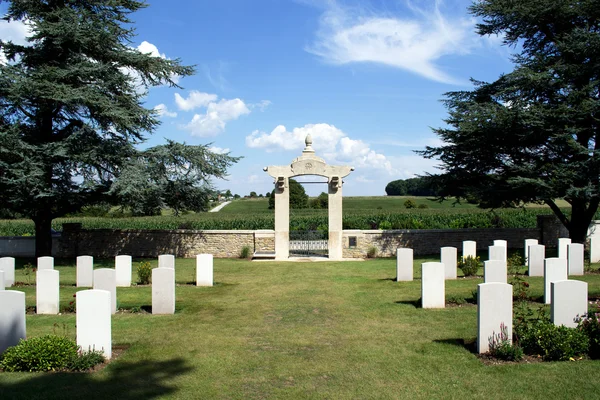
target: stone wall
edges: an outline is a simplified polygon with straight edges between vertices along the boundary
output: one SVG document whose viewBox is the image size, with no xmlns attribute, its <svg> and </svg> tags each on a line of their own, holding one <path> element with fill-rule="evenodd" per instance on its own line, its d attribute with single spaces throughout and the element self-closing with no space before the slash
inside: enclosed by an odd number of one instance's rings
<svg viewBox="0 0 600 400">
<path fill-rule="evenodd" d="M 74 224 L 64 224 L 58 256 L 71 258 L 80 255 L 89 255 L 100 258 L 107 258 L 122 254 L 126 254 L 136 257 L 156 257 L 161 254 L 173 254 L 177 257 L 194 257 L 198 254 L 209 253 L 221 258 L 235 258 L 239 256 L 243 247 L 248 246 L 252 252 L 257 248 L 269 250 L 274 249 L 274 231 L 262 231 L 240 230 L 236 231 L 216 230 L 207 231 L 195 230 L 117 230 L 107 229 L 85 230 Z"/>
<path fill-rule="evenodd" d="M 35 257 L 35 236 L 8 236 L 6 237 L 0 237 L 0 257 L 17 257 L 30 258 Z M 56 256 L 59 252 L 59 241 L 60 235 L 53 235 L 52 242 L 52 255 Z"/>
<path fill-rule="evenodd" d="M 395 256 L 396 248 L 401 247 L 408 247 L 413 249 L 415 255 L 425 255 L 440 254 L 440 247 L 453 246 L 462 251 L 462 242 L 468 240 L 477 241 L 477 250 L 485 250 L 492 245 L 494 240 L 501 239 L 507 240 L 509 248 L 523 248 L 525 239 L 541 239 L 540 230 L 536 228 L 528 229 L 507 229 L 500 228 L 496 229 L 417 230 L 343 230 L 343 258 L 365 258 L 370 247 L 376 247 L 378 256 L 385 257 Z M 351 238 L 356 238 L 356 246 L 350 246 Z"/>
<path fill-rule="evenodd" d="M 271 230 L 241 230 L 237 231 L 217 230 L 206 231 L 196 230 L 113 230 L 105 229 L 89 230 L 81 229 L 81 224 L 63 224 L 63 232 L 53 252 L 55 256 L 73 258 L 79 255 L 90 255 L 100 258 L 109 258 L 119 254 L 126 254 L 136 257 L 156 257 L 161 254 L 173 254 L 179 257 L 193 257 L 198 254 L 209 253 L 216 257 L 229 258 L 238 257 L 245 246 L 249 247 L 252 252 L 275 252 L 275 232 Z M 538 216 L 538 228 L 526 229 L 509 229 L 505 228 L 489 229 L 397 230 L 344 230 L 342 236 L 343 258 L 364 258 L 372 245 L 377 248 L 379 256 L 393 256 L 397 247 L 413 247 L 415 255 L 428 255 L 439 254 L 440 248 L 446 246 L 453 246 L 461 250 L 463 240 L 476 240 L 478 250 L 485 250 L 497 239 L 507 240 L 509 248 L 523 248 L 525 238 L 537 239 L 548 247 L 556 247 L 558 237 L 568 237 L 558 220 L 549 216 Z M 0 238 L 0 256 L 33 256 L 35 237 L 26 238 Z M 31 254 L 17 253 L 17 242 L 30 249 Z M 350 246 L 351 238 L 355 241 L 356 246 Z"/>
</svg>

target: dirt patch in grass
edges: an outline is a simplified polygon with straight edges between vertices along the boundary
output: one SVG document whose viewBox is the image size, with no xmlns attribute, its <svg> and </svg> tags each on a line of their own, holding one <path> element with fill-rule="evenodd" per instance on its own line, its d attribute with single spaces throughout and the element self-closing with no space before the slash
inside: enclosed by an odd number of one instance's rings
<svg viewBox="0 0 600 400">
<path fill-rule="evenodd" d="M 523 355 L 522 360 L 518 361 L 512 361 L 502 360 L 495 358 L 488 354 L 479 354 L 478 357 L 484 365 L 505 365 L 528 364 L 539 363 L 543 362 L 542 356 L 537 356 Z"/>
<path fill-rule="evenodd" d="M 94 373 L 102 370 L 108 366 L 112 362 L 116 361 L 131 345 L 115 345 L 112 348 L 111 360 L 107 360 L 103 363 L 95 366 L 91 369 L 86 371 L 78 372 L 81 373 Z"/>
</svg>

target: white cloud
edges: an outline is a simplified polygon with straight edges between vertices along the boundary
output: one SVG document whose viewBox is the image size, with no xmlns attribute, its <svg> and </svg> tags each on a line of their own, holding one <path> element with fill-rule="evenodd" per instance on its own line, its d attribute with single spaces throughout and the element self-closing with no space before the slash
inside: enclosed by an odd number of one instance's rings
<svg viewBox="0 0 600 400">
<path fill-rule="evenodd" d="M 185 111 L 189 111 L 197 108 L 204 107 L 208 106 L 211 102 L 215 102 L 217 100 L 218 96 L 214 94 L 205 93 L 193 90 L 189 94 L 187 98 L 183 98 L 179 93 L 175 93 L 175 101 L 179 109 Z"/>
<path fill-rule="evenodd" d="M 219 154 L 225 154 L 230 152 L 230 149 L 228 148 L 222 148 L 215 146 L 210 146 L 208 150 L 214 153 Z"/>
<path fill-rule="evenodd" d="M 9 22 L 4 20 L 0 20 L 0 40 L 5 41 L 11 41 L 15 44 L 22 45 L 26 45 L 27 43 L 26 38 L 31 35 L 31 28 L 28 24 L 21 21 L 16 21 L 14 20 Z"/>
<path fill-rule="evenodd" d="M 120 70 L 124 73 L 128 75 L 133 79 L 134 83 L 135 91 L 139 94 L 143 94 L 147 92 L 147 90 L 143 83 L 143 80 L 140 74 L 136 71 L 130 68 L 126 67 L 121 67 Z M 141 53 L 148 54 L 153 57 L 159 57 L 165 59 L 169 58 L 163 53 L 161 54 L 158 49 L 155 45 L 144 40 L 140 45 L 137 46 L 136 50 L 140 51 Z M 180 76 L 176 74 L 171 74 L 170 78 L 173 82 L 178 83 L 180 79 Z"/>
<path fill-rule="evenodd" d="M 386 14 L 370 14 L 354 9 L 344 9 L 334 3 L 321 17 L 316 42 L 306 50 L 333 64 L 346 64 L 358 62 L 370 62 L 382 64 L 402 69 L 435 81 L 446 83 L 460 83 L 435 63 L 443 56 L 469 53 L 478 40 L 473 32 L 474 28 L 474 21 L 469 19 L 445 17 L 440 11 L 438 2 L 430 9 L 424 10 L 407 3 L 409 9 L 413 15 L 393 16 Z"/>
<path fill-rule="evenodd" d="M 190 131 L 193 136 L 197 136 L 204 137 L 217 135 L 224 131 L 227 121 L 236 120 L 241 116 L 250 113 L 250 109 L 246 105 L 241 99 L 237 98 L 232 100 L 222 99 L 217 102 L 210 102 L 206 107 L 206 113 L 202 114 L 195 114 L 192 119 L 183 129 Z"/>
<path fill-rule="evenodd" d="M 169 111 L 166 105 L 164 104 L 160 104 L 154 107 L 154 109 L 158 112 L 159 116 L 170 117 L 168 118 L 173 118 L 177 117 L 177 113 Z"/>
<path fill-rule="evenodd" d="M 262 113 L 263 112 L 272 104 L 272 102 L 268 100 L 263 100 L 259 102 L 251 104 L 248 106 L 252 109 L 258 108 Z"/>
<path fill-rule="evenodd" d="M 165 54 L 161 54 L 156 46 L 146 41 L 143 41 L 137 48 L 139 51 L 145 54 L 149 54 L 154 57 L 159 57 L 165 59 L 167 58 Z"/>
<path fill-rule="evenodd" d="M 290 132 L 282 125 L 277 126 L 270 134 L 263 132 L 255 131 L 250 135 L 246 137 L 246 145 L 251 148 L 264 148 L 268 153 L 279 149 L 288 150 L 300 150 L 304 148 L 306 135 L 310 133 L 313 139 L 313 147 L 319 151 L 327 151 L 334 148 L 341 138 L 345 136 L 344 132 L 332 125 L 322 123 L 318 124 L 308 124 L 303 127 L 295 128 Z"/>
<path fill-rule="evenodd" d="M 26 38 L 31 35 L 32 31 L 30 25 L 25 22 L 19 21 L 14 20 L 9 22 L 4 20 L 0 20 L 0 40 L 5 41 L 10 41 L 15 44 L 20 45 L 28 45 Z M 4 65 L 8 63 L 8 59 L 4 53 L 4 51 L 0 50 L 0 64 Z"/>
<path fill-rule="evenodd" d="M 357 167 L 382 170 L 391 174 L 395 172 L 386 156 L 371 149 L 368 144 L 360 140 L 350 139 L 344 132 L 332 125 L 322 123 L 318 124 L 309 124 L 289 131 L 282 125 L 277 126 L 271 133 L 256 131 L 246 137 L 246 145 L 251 148 L 261 148 L 269 152 L 277 150 L 300 150 L 304 148 L 306 135 L 310 134 L 313 140 L 313 147 L 317 153 L 322 155 L 329 162 L 347 164 Z"/>
</svg>

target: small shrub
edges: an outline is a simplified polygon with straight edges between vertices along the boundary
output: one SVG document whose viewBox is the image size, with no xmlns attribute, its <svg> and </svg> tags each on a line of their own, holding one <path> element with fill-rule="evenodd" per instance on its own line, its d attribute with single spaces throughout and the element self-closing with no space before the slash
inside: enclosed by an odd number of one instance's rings
<svg viewBox="0 0 600 400">
<path fill-rule="evenodd" d="M 516 275 L 521 269 L 525 264 L 524 265 L 524 260 L 522 256 L 520 254 L 514 253 L 514 254 L 507 258 L 507 270 L 508 274 L 512 275 Z"/>
<path fill-rule="evenodd" d="M 391 222 L 387 221 L 383 221 L 379 223 L 379 229 L 383 230 L 387 230 L 392 229 L 392 225 Z"/>
<path fill-rule="evenodd" d="M 507 327 L 502 323 L 500 326 L 500 333 L 496 334 L 495 331 L 489 339 L 489 354 L 493 357 L 501 360 L 512 361 L 518 361 L 522 359 L 523 355 L 523 349 L 517 344 L 512 343 L 508 335 Z"/>
<path fill-rule="evenodd" d="M 589 311 L 587 315 L 580 319 L 578 326 L 578 329 L 585 333 L 588 338 L 589 342 L 589 346 L 588 353 L 589 357 L 593 359 L 600 359 L 600 322 L 598 319 L 599 316 L 598 311 L 600 311 L 599 306 L 597 301 L 593 308 Z"/>
<path fill-rule="evenodd" d="M 479 268 L 483 266 L 479 256 L 475 257 L 470 256 L 464 257 L 464 256 L 459 259 L 457 266 L 462 270 L 465 277 L 468 276 L 474 276 L 478 273 Z"/>
<path fill-rule="evenodd" d="M 17 345 L 9 348 L 2 354 L 2 359 L 0 362 L 0 367 L 8 372 L 55 371 L 65 369 L 73 359 L 77 357 L 77 345 L 73 340 L 63 337 L 52 335 L 47 335 L 40 337 L 32 338 L 25 340 L 21 339 Z"/>
<path fill-rule="evenodd" d="M 377 256 L 378 250 L 375 246 L 370 246 L 367 252 L 367 258 L 374 258 Z"/>
<path fill-rule="evenodd" d="M 404 203 L 404 207 L 407 209 L 412 209 L 417 207 L 417 206 L 416 202 L 411 199 L 407 199 Z"/>
<path fill-rule="evenodd" d="M 31 280 L 35 273 L 37 269 L 30 263 L 26 263 L 23 267 L 23 272 L 26 278 L 28 286 L 29 285 L 31 285 Z"/>
<path fill-rule="evenodd" d="M 428 205 L 424 204 L 419 204 L 418 207 L 418 209 L 425 209 L 429 208 Z"/>
<path fill-rule="evenodd" d="M 537 317 L 532 319 L 520 316 L 515 320 L 515 334 L 519 344 L 525 353 L 531 355 L 540 355 L 546 361 L 564 361 L 587 354 L 589 346 L 589 339 L 585 332 L 580 329 L 554 325 L 547 316 L 546 313 L 540 310 Z"/>
<path fill-rule="evenodd" d="M 152 272 L 152 268 L 150 263 L 148 262 L 140 262 L 137 268 L 137 274 L 139 283 L 143 285 L 149 284 L 151 279 Z"/>
<path fill-rule="evenodd" d="M 240 254 L 240 258 L 242 259 L 246 259 L 250 258 L 251 251 L 249 246 L 245 246 L 241 249 Z"/>
<path fill-rule="evenodd" d="M 513 299 L 519 301 L 526 301 L 529 297 L 529 287 L 530 287 L 529 283 L 519 276 L 513 276 L 509 282 L 513 287 Z"/>
<path fill-rule="evenodd" d="M 77 355 L 72 359 L 70 361 L 67 366 L 67 369 L 71 371 L 86 371 L 92 368 L 97 365 L 105 362 L 105 358 L 103 352 L 94 350 L 86 352 L 79 351 Z"/>
<path fill-rule="evenodd" d="M 467 301 L 462 296 L 454 295 L 449 295 L 448 297 L 447 295 L 446 303 L 451 304 L 461 305 L 466 304 Z"/>
</svg>

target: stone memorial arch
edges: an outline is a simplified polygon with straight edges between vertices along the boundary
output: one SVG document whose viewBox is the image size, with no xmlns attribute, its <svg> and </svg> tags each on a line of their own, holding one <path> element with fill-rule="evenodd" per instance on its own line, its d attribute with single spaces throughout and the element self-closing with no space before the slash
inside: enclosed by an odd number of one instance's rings
<svg viewBox="0 0 600 400">
<path fill-rule="evenodd" d="M 293 160 L 290 165 L 280 166 L 270 166 L 263 169 L 274 179 L 275 188 L 274 192 L 275 200 L 275 260 L 288 260 L 290 252 L 289 225 L 289 179 L 297 176 L 310 175 L 321 176 L 327 178 L 328 192 L 328 259 L 333 260 L 342 260 L 342 192 L 343 178 L 349 175 L 355 168 L 348 166 L 335 166 L 327 165 L 323 159 L 315 155 L 315 151 L 312 147 L 312 139 L 310 133 L 305 140 L 306 146 L 301 156 Z"/>
</svg>

